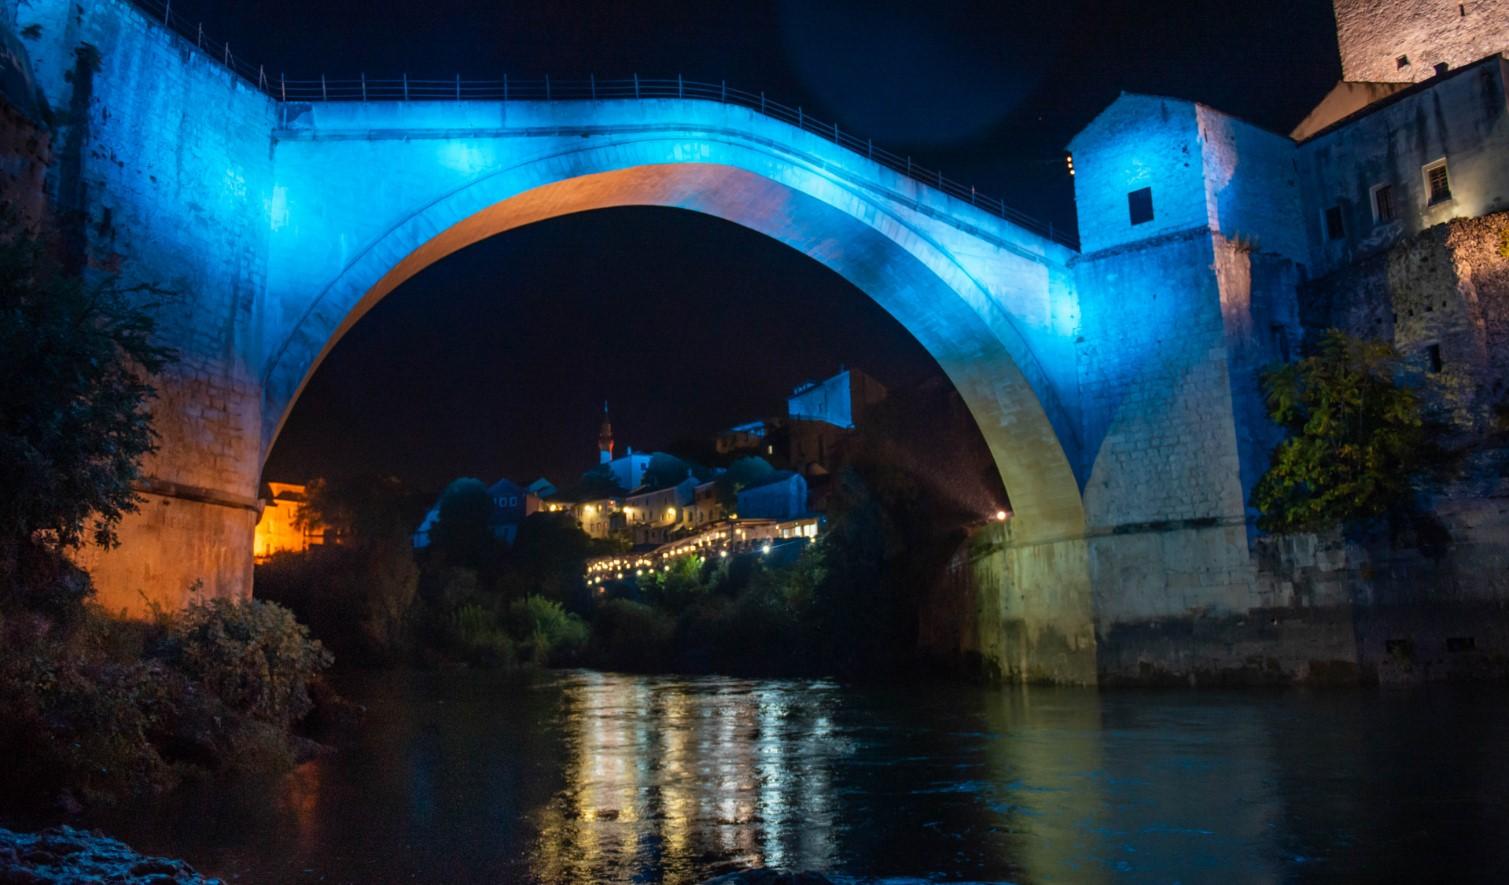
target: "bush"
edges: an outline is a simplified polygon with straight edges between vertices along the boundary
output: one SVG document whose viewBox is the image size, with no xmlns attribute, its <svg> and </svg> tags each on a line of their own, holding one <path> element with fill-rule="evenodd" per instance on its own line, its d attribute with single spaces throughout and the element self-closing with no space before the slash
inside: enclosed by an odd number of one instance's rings
<svg viewBox="0 0 1509 885">
<path fill-rule="evenodd" d="M 592 622 L 586 653 L 587 660 L 596 667 L 634 672 L 655 672 L 665 670 L 670 662 L 676 625 L 673 619 L 649 606 L 624 599 L 614 599 L 598 607 Z"/>
<path fill-rule="evenodd" d="M 522 658 L 541 665 L 561 662 L 574 658 L 586 644 L 588 637 L 588 626 L 578 617 L 565 611 L 559 602 L 537 595 L 531 595 L 510 605 L 510 619 L 516 626 L 516 634 L 521 640 Z"/>
<path fill-rule="evenodd" d="M 124 663 L 88 660 L 55 641 L 43 641 L 18 649 L 7 635 L 7 653 L 0 662 L 0 744 L 6 763 L 0 776 L 0 791 L 15 801 L 63 795 L 74 801 L 98 803 L 164 789 L 174 782 L 172 771 L 149 739 L 174 715 L 171 698 L 182 689 L 182 679 L 157 662 L 139 661 Z"/>
<path fill-rule="evenodd" d="M 274 603 L 255 600 L 236 601 L 215 599 L 193 604 L 171 620 L 168 639 L 171 660 L 181 671 L 202 683 L 233 710 L 285 728 L 311 710 L 308 684 L 334 660 L 319 642 L 310 638 L 307 629 L 296 621 L 290 611 Z"/>
<path fill-rule="evenodd" d="M 494 608 L 476 602 L 465 602 L 445 612 L 441 618 L 443 632 L 442 641 L 446 648 L 470 663 L 489 665 L 509 664 L 514 660 L 515 651 L 513 643 Z"/>
<path fill-rule="evenodd" d="M 412 613 L 419 585 L 419 573 L 407 546 L 370 547 L 328 545 L 300 553 L 279 554 L 257 568 L 254 583 L 258 597 L 286 606 L 344 662 L 387 662 L 404 657 L 409 648 Z"/>
</svg>

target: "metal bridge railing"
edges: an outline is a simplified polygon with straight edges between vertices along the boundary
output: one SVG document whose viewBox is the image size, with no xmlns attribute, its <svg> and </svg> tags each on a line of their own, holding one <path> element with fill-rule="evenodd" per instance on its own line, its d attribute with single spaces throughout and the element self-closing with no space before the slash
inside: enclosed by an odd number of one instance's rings
<svg viewBox="0 0 1509 885">
<path fill-rule="evenodd" d="M 922 166 L 909 157 L 874 146 L 873 141 L 842 130 L 838 124 L 816 120 L 800 106 L 795 107 L 771 100 L 762 92 L 751 92 L 729 86 L 726 81 L 714 83 L 675 78 L 642 78 L 637 75 L 621 79 L 514 79 L 506 75 L 494 80 L 411 78 L 406 75 L 397 78 L 287 79 L 281 74 L 271 78 L 263 68 L 234 55 L 229 44 L 209 39 L 200 23 L 191 23 L 172 11 L 172 0 L 131 0 L 135 5 L 278 102 L 330 102 L 470 100 L 485 101 L 568 101 L 622 99 L 693 99 L 740 105 L 817 135 L 932 188 L 1077 250 L 1077 238 L 1067 231 L 1042 222 L 1005 204 L 1004 200 L 977 192 L 976 188 L 948 178 L 940 171 Z"/>
</svg>

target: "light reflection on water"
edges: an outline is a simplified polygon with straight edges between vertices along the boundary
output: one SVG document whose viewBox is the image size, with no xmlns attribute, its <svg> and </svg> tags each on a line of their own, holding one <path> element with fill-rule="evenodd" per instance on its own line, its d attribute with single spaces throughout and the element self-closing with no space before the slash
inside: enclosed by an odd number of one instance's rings
<svg viewBox="0 0 1509 885">
<path fill-rule="evenodd" d="M 796 859 L 803 868 L 826 869 L 833 866 L 833 797 L 829 777 L 832 762 L 847 752 L 833 732 L 828 711 L 838 688 L 822 682 L 752 682 L 733 680 L 650 680 L 588 672 L 572 680 L 562 702 L 567 764 L 563 771 L 565 786 L 537 816 L 538 835 L 530 857 L 533 874 L 548 881 L 592 881 L 619 874 L 657 876 L 672 881 L 695 879 L 710 858 L 725 866 L 785 866 Z"/>
<path fill-rule="evenodd" d="M 357 744 L 271 784 L 193 790 L 172 803 L 103 816 L 96 823 L 146 851 L 180 856 L 229 879 L 254 882 L 689 882 L 748 866 L 957 881 L 1219 881 L 1502 880 L 1509 869 L 1509 769 L 1503 761 L 1509 718 L 1505 692 L 1098 693 L 1091 690 L 1007 690 L 960 686 L 846 687 L 822 681 L 627 676 L 581 671 L 521 679 L 482 673 L 390 673 L 365 676 L 346 687 L 372 711 Z"/>
</svg>

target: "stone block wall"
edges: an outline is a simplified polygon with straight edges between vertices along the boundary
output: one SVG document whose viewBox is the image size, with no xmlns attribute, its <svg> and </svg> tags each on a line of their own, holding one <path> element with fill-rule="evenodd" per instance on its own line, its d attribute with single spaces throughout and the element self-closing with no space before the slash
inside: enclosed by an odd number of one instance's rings
<svg viewBox="0 0 1509 885">
<path fill-rule="evenodd" d="M 1210 222 L 1194 103 L 1170 98 L 1124 94 L 1071 140 L 1069 147 L 1075 159 L 1075 194 L 1082 252 L 1089 254 L 1195 227 L 1208 227 Z M 1152 189 L 1153 220 L 1135 225 L 1130 222 L 1128 193 L 1146 187 Z"/>
<path fill-rule="evenodd" d="M 154 409 L 161 450 L 146 462 L 143 513 L 126 519 L 119 550 L 86 554 L 106 607 L 142 612 L 147 599 L 172 606 L 195 581 L 211 594 L 249 593 L 252 532 L 260 467 L 260 387 L 257 372 L 256 309 L 264 278 L 271 181 L 273 102 L 121 0 L 82 4 L 40 0 L 18 9 L 18 26 L 39 25 L 41 34 L 27 42 L 37 81 L 61 123 L 47 189 L 76 257 L 91 273 L 119 272 L 124 283 L 147 283 L 170 291 L 159 318 L 163 337 L 179 350 L 179 361 L 158 380 L 160 397 Z"/>
<path fill-rule="evenodd" d="M 1333 0 L 1343 78 L 1350 81 L 1397 82 L 1419 81 L 1434 76 L 1434 65 L 1443 61 L 1454 68 L 1509 49 L 1509 0 L 1466 0 L 1460 3 L 1443 0 Z"/>
</svg>

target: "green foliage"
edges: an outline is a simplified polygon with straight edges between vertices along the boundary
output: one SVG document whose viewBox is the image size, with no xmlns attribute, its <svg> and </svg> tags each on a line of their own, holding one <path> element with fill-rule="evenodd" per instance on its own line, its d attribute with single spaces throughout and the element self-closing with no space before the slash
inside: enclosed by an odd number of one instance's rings
<svg viewBox="0 0 1509 885">
<path fill-rule="evenodd" d="M 275 725 L 286 726 L 302 717 L 312 706 L 307 690 L 310 683 L 334 659 L 283 606 L 259 600 L 214 599 L 193 604 L 172 620 L 168 639 L 172 660 L 181 671 L 205 685 L 233 710 Z"/>
<path fill-rule="evenodd" d="M 65 791 L 81 802 L 100 803 L 165 788 L 173 782 L 172 772 L 149 738 L 172 717 L 172 696 L 182 692 L 183 678 L 165 669 L 160 662 L 139 660 L 121 662 L 94 660 L 59 642 L 20 640 L 7 636 L 8 653 L 0 658 L 0 706 L 7 712 L 0 719 L 0 750 L 8 761 L 0 775 L 0 788 L 15 800 Z"/>
<path fill-rule="evenodd" d="M 625 490 L 621 488 L 607 465 L 599 465 L 583 474 L 575 488 L 571 489 L 568 498 L 579 501 L 618 497 L 624 494 Z"/>
<path fill-rule="evenodd" d="M 468 601 L 449 609 L 443 616 L 446 646 L 468 662 L 489 665 L 507 664 L 515 660 L 514 644 L 494 607 L 476 601 Z"/>
<path fill-rule="evenodd" d="M 509 619 L 515 623 L 522 658 L 537 664 L 543 665 L 572 659 L 586 643 L 588 636 L 587 625 L 578 617 L 565 611 L 559 602 L 535 594 L 511 603 Z"/>
<path fill-rule="evenodd" d="M 673 562 L 665 572 L 652 572 L 640 580 L 639 586 L 647 601 L 658 608 L 673 614 L 678 614 L 707 594 L 711 590 L 705 578 L 705 559 L 696 555 L 689 555 Z"/>
<path fill-rule="evenodd" d="M 404 543 L 422 515 L 424 506 L 399 478 L 391 476 L 356 475 L 335 479 L 318 478 L 306 483 L 306 503 L 300 514 L 301 527 L 318 527 L 343 544 L 372 545 L 390 545 Z"/>
<path fill-rule="evenodd" d="M 256 567 L 254 582 L 256 596 L 287 607 L 344 661 L 379 663 L 403 658 L 410 643 L 418 594 L 419 572 L 406 538 L 397 538 L 386 544 L 364 543 L 320 545 L 302 553 L 283 553 Z"/>
<path fill-rule="evenodd" d="M 643 482 L 645 486 L 656 489 L 673 486 L 687 479 L 692 474 L 692 466 L 679 457 L 663 452 L 656 452 L 652 456 L 645 472 Z"/>
<path fill-rule="evenodd" d="M 89 284 L 64 270 L 38 238 L 26 233 L 11 219 L 4 219 L 6 233 L 0 236 L 0 489 L 0 544 L 17 544 L 39 536 L 62 548 L 78 547 L 87 539 L 107 548 L 117 543 L 116 528 L 123 514 L 137 510 L 138 498 L 131 485 L 140 477 L 140 459 L 156 449 L 148 407 L 156 392 L 148 378 L 171 363 L 173 351 L 154 343 L 155 317 L 163 291 L 144 285 L 128 286 L 109 276 Z"/>
<path fill-rule="evenodd" d="M 536 512 L 520 523 L 513 547 L 497 557 L 495 564 L 498 574 L 495 585 L 503 596 L 515 600 L 534 593 L 560 602 L 569 602 L 580 593 L 587 558 L 595 554 L 593 541 L 569 514 Z"/>
<path fill-rule="evenodd" d="M 1334 329 L 1327 333 L 1311 356 L 1265 372 L 1263 380 L 1269 415 L 1290 434 L 1274 451 L 1270 466 L 1255 487 L 1254 500 L 1261 513 L 1259 524 L 1265 531 L 1282 532 L 1318 531 L 1352 519 L 1378 516 L 1408 500 L 1411 479 L 1424 465 L 1427 452 L 1419 401 L 1414 391 L 1395 383 L 1399 357 L 1388 344 L 1354 339 Z"/>
<path fill-rule="evenodd" d="M 672 659 L 672 641 L 676 632 L 676 622 L 672 617 L 649 606 L 626 599 L 613 599 L 598 607 L 592 620 L 586 655 L 588 660 L 599 666 L 632 672 L 656 672 L 668 669 Z"/>
<path fill-rule="evenodd" d="M 737 507 L 737 494 L 740 490 L 757 484 L 771 475 L 775 471 L 770 463 L 757 456 L 746 456 L 735 460 L 716 481 L 715 490 L 721 503 L 730 510 Z"/>
<path fill-rule="evenodd" d="M 95 804 L 170 789 L 181 772 L 204 769 L 281 771 L 293 762 L 288 725 L 309 708 L 304 686 L 328 659 L 284 613 L 260 604 L 220 602 L 178 615 L 163 614 L 154 622 L 118 620 L 89 605 L 67 625 L 37 611 L 7 605 L 0 620 L 0 748 L 0 806 L 9 808 L 58 800 Z"/>
<path fill-rule="evenodd" d="M 1503 258 L 1509 259 L 1509 227 L 1504 228 L 1506 229 L 1501 230 L 1499 235 L 1498 252 L 1499 256 Z"/>
</svg>

